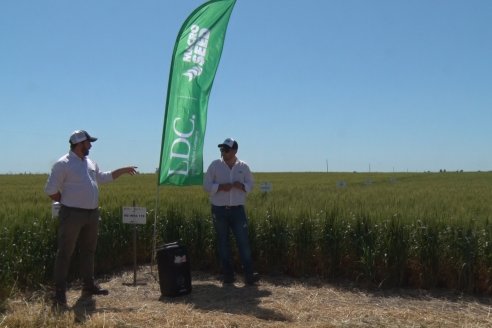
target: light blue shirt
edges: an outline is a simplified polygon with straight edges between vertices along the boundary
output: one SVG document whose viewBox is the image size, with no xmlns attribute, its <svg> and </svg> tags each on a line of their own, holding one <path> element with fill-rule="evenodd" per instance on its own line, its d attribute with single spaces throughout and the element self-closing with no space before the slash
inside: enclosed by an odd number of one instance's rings
<svg viewBox="0 0 492 328">
<path fill-rule="evenodd" d="M 45 192 L 49 195 L 53 195 L 60 191 L 61 195 L 60 203 L 66 206 L 87 209 L 94 209 L 98 207 L 98 200 L 99 196 L 98 183 L 105 183 L 113 180 L 111 172 L 101 172 L 97 164 L 86 156 L 82 159 L 71 151 L 63 156 L 53 165 L 52 170 L 45 187 Z"/>
<path fill-rule="evenodd" d="M 246 194 L 253 190 L 254 180 L 252 174 L 248 165 L 244 162 L 237 159 L 232 169 L 221 159 L 217 159 L 211 163 L 204 177 L 204 190 L 209 193 L 211 204 L 217 206 L 228 206 L 245 205 L 246 199 Z M 228 192 L 222 191 L 218 191 L 219 184 L 232 183 L 237 181 L 243 183 L 245 188 L 245 191 L 235 188 L 232 189 Z"/>
</svg>

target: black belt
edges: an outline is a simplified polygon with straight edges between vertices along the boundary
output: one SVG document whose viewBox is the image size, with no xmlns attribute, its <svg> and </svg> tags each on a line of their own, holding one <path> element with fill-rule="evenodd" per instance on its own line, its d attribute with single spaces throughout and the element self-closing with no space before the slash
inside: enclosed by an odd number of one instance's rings
<svg viewBox="0 0 492 328">
<path fill-rule="evenodd" d="M 65 208 L 72 211 L 87 212 L 91 212 L 96 210 L 99 208 L 92 209 L 88 209 L 73 207 L 66 206 L 62 204 L 61 207 Z"/>
<path fill-rule="evenodd" d="M 243 205 L 226 206 L 215 206 L 214 204 L 214 207 L 220 208 L 228 210 L 242 207 Z"/>
</svg>

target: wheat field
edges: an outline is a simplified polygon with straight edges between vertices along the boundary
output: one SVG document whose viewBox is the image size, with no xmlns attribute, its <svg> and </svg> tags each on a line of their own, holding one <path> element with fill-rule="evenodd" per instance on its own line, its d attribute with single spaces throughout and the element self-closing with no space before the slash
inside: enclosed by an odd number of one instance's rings
<svg viewBox="0 0 492 328">
<path fill-rule="evenodd" d="M 250 236 L 256 270 L 265 275 L 285 274 L 292 277 L 319 277 L 329 282 L 340 279 L 386 288 L 413 288 L 424 289 L 441 288 L 460 292 L 484 294 L 492 294 L 492 172 L 448 173 L 255 173 L 256 189 L 248 196 L 247 211 L 250 221 Z M 138 243 L 137 256 L 139 264 L 151 263 L 155 233 L 157 245 L 179 239 L 187 246 L 193 269 L 213 273 L 219 270 L 207 196 L 200 186 L 182 187 L 158 187 L 155 174 L 143 174 L 133 177 L 125 176 L 110 184 L 101 186 L 101 226 L 96 259 L 97 275 L 111 274 L 133 263 L 133 226 L 122 223 L 122 207 L 135 205 L 147 208 L 147 224 L 137 226 Z M 51 217 L 50 201 L 43 191 L 47 175 L 24 174 L 20 175 L 1 175 L 0 232 L 0 300 L 4 301 L 13 290 L 32 290 L 50 284 L 54 259 L 57 221 Z M 272 191 L 264 194 L 259 187 L 263 181 L 271 183 Z M 69 279 L 77 281 L 76 255 Z"/>
</svg>

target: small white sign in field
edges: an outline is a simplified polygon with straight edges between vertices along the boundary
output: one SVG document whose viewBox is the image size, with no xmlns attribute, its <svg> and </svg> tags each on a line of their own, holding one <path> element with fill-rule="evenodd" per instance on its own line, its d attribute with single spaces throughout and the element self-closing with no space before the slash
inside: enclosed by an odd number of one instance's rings
<svg viewBox="0 0 492 328">
<path fill-rule="evenodd" d="M 344 180 L 338 180 L 336 184 L 337 188 L 342 189 L 348 188 L 347 187 L 348 185 L 346 181 Z"/>
<path fill-rule="evenodd" d="M 262 182 L 260 185 L 260 190 L 265 193 L 273 191 L 272 190 L 272 183 L 270 182 Z"/>
<path fill-rule="evenodd" d="M 132 224 L 146 224 L 146 208 L 144 207 L 123 207 L 123 223 Z"/>
</svg>

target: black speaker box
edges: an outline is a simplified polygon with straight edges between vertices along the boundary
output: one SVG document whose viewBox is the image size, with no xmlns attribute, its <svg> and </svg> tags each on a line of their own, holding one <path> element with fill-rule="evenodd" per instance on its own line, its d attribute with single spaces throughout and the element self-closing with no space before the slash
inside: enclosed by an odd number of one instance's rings
<svg viewBox="0 0 492 328">
<path fill-rule="evenodd" d="M 165 244 L 157 248 L 156 251 L 160 288 L 162 296 L 174 297 L 191 293 L 192 288 L 191 281 L 190 263 L 186 248 L 186 247 L 174 241 L 173 243 Z"/>
</svg>

